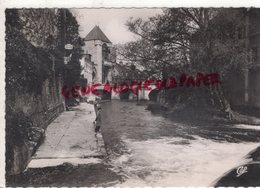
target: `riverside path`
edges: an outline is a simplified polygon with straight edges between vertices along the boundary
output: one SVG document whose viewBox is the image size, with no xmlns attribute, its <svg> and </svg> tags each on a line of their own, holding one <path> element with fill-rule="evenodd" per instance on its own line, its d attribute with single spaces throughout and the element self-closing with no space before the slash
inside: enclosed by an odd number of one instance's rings
<svg viewBox="0 0 260 188">
<path fill-rule="evenodd" d="M 46 131 L 46 136 L 43 144 L 39 147 L 28 166 L 28 168 L 42 167 L 51 166 L 55 166 L 61 164 L 65 162 L 72 163 L 76 161 L 83 160 L 87 160 L 91 161 L 91 159 L 104 157 L 106 153 L 102 136 L 100 133 L 96 138 L 94 131 L 93 122 L 95 118 L 95 114 L 93 105 L 86 103 L 80 103 L 80 105 L 72 109 L 72 111 L 65 111 L 49 125 Z"/>
</svg>

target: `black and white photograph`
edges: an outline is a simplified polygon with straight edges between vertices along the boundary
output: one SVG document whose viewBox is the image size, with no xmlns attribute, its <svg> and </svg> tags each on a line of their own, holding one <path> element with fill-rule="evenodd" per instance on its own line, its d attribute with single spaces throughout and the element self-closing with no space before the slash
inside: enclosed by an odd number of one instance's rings
<svg viewBox="0 0 260 188">
<path fill-rule="evenodd" d="M 220 7 L 149 7 L 93 8 L 89 7 L 53 8 L 8 8 L 4 9 L 5 21 L 5 183 L 7 187 L 178 187 L 199 187 L 260 186 L 260 8 L 250 7 Z"/>
</svg>

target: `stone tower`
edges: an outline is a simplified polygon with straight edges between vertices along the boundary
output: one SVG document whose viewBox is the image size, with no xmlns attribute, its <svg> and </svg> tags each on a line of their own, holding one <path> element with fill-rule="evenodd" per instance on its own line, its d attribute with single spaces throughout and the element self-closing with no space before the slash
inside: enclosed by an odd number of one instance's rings
<svg viewBox="0 0 260 188">
<path fill-rule="evenodd" d="M 96 74 L 94 79 L 93 82 L 100 83 L 104 83 L 104 74 L 103 76 L 104 70 L 104 64 L 103 66 L 105 53 L 104 53 L 108 48 L 111 44 L 111 42 L 99 27 L 100 26 L 95 26 L 87 35 L 84 40 L 85 42 L 85 53 L 91 54 L 92 58 L 92 60 L 94 63 L 94 67 L 96 70 Z"/>
</svg>

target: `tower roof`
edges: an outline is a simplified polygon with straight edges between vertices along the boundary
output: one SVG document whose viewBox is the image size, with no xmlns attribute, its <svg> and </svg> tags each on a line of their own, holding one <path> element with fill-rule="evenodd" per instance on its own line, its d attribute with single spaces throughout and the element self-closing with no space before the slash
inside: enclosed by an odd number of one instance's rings
<svg viewBox="0 0 260 188">
<path fill-rule="evenodd" d="M 104 42 L 111 43 L 111 42 L 99 27 L 100 26 L 95 26 L 87 35 L 84 40 L 86 41 L 95 40 L 100 40 Z"/>
</svg>

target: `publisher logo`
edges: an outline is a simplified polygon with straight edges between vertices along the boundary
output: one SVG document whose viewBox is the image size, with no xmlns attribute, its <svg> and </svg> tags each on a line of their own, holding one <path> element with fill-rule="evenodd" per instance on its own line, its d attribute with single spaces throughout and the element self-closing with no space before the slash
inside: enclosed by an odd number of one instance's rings
<svg viewBox="0 0 260 188">
<path fill-rule="evenodd" d="M 240 166 L 239 168 L 238 166 L 236 173 L 237 173 L 236 177 L 238 177 L 242 175 L 243 174 L 249 172 L 247 170 L 247 166 Z"/>
</svg>

